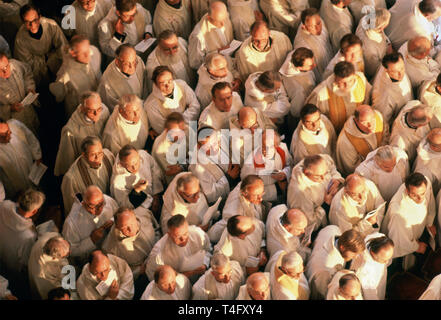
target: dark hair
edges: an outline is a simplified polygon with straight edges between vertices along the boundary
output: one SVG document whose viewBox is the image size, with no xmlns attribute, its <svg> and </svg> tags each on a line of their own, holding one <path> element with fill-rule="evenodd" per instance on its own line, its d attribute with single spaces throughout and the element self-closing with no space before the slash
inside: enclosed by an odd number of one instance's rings
<svg viewBox="0 0 441 320">
<path fill-rule="evenodd" d="M 338 239 L 338 245 L 344 247 L 343 251 L 347 251 L 354 252 L 356 253 L 361 252 L 365 249 L 365 245 L 364 238 L 361 233 L 353 229 L 352 229 L 345 231 Z"/>
<path fill-rule="evenodd" d="M 67 294 L 69 297 L 70 299 L 71 295 L 71 294 L 69 290 L 65 289 L 62 287 L 58 287 L 50 290 L 47 295 L 48 299 L 49 300 L 53 300 L 62 298 Z"/>
<path fill-rule="evenodd" d="M 32 4 L 27 4 L 20 8 L 20 16 L 22 21 L 24 21 L 24 15 L 28 12 L 32 10 L 35 10 L 40 18 L 41 16 L 40 9 Z"/>
<path fill-rule="evenodd" d="M 136 0 L 116 0 L 115 3 L 116 10 L 120 12 L 127 12 L 131 10 L 136 6 L 137 2 Z"/>
<path fill-rule="evenodd" d="M 359 44 L 358 45 L 362 46 L 362 42 L 359 37 L 354 34 L 350 33 L 348 33 L 341 38 L 340 43 L 340 49 L 343 54 L 349 47 Z"/>
<path fill-rule="evenodd" d="M 102 146 L 102 142 L 100 138 L 95 136 L 87 136 L 82 140 L 80 148 L 83 153 L 87 153 L 88 148 L 93 145 L 97 145 L 99 142 Z"/>
<path fill-rule="evenodd" d="M 120 151 L 119 150 L 118 156 L 120 160 L 120 161 L 126 157 L 131 154 L 132 151 L 137 151 L 137 149 L 132 145 L 128 144 L 124 146 L 123 146 Z"/>
<path fill-rule="evenodd" d="M 167 66 L 157 66 L 154 70 L 152 75 L 152 79 L 151 79 L 156 85 L 156 80 L 162 73 L 169 72 L 172 74 L 172 75 L 174 79 L 174 75 L 171 69 Z"/>
<path fill-rule="evenodd" d="M 244 233 L 242 231 L 238 229 L 239 219 L 240 215 L 236 215 L 231 217 L 230 217 L 227 222 L 227 228 L 228 232 L 231 236 L 236 237 L 237 237 Z"/>
<path fill-rule="evenodd" d="M 106 253 L 98 249 L 97 249 L 95 250 L 94 250 L 89 254 L 88 259 L 89 266 L 91 265 L 94 259 L 95 255 L 95 253 L 99 251 L 100 252 L 105 256 L 108 257 Z"/>
<path fill-rule="evenodd" d="M 291 223 L 289 219 L 288 218 L 288 211 L 289 210 L 285 211 L 283 215 L 281 216 L 280 221 L 283 226 L 287 226 L 291 225 Z"/>
<path fill-rule="evenodd" d="M 303 120 L 308 115 L 310 115 L 320 111 L 316 105 L 308 103 L 303 106 L 300 112 L 300 119 Z"/>
<path fill-rule="evenodd" d="M 175 215 L 173 215 L 167 222 L 167 227 L 169 230 L 173 228 L 177 228 L 180 227 L 185 224 L 186 220 L 186 219 L 183 215 L 179 214 Z"/>
<path fill-rule="evenodd" d="M 240 190 L 242 191 L 246 191 L 246 188 L 250 185 L 254 184 L 257 181 L 262 181 L 262 179 L 257 175 L 251 174 L 247 176 L 242 180 Z"/>
<path fill-rule="evenodd" d="M 155 283 L 159 283 L 158 282 L 160 278 L 163 274 L 165 269 L 164 267 L 167 265 L 161 265 L 163 266 L 158 266 L 154 273 L 154 279 Z M 175 273 L 176 275 L 176 271 L 171 267 Z"/>
<path fill-rule="evenodd" d="M 424 0 L 419 3 L 418 7 L 422 14 L 431 14 L 435 13 L 437 9 L 440 5 L 438 1 L 434 0 Z"/>
<path fill-rule="evenodd" d="M 250 33 L 254 33 L 252 32 L 259 27 L 264 26 L 268 29 L 269 29 L 268 24 L 268 23 L 262 20 L 256 20 L 250 27 Z"/>
<path fill-rule="evenodd" d="M 120 45 L 115 51 L 116 56 L 118 57 L 127 50 L 129 49 L 133 49 L 136 53 L 136 49 L 135 51 L 134 46 L 128 43 L 123 43 L 125 44 Z"/>
<path fill-rule="evenodd" d="M 401 58 L 403 61 L 403 55 L 400 53 L 395 51 L 395 52 L 388 54 L 387 54 L 383 57 L 382 62 L 383 67 L 387 69 L 389 63 L 397 63 Z"/>
<path fill-rule="evenodd" d="M 8 122 L 1 117 L 0 118 L 0 123 L 6 123 Z"/>
<path fill-rule="evenodd" d="M 380 237 L 374 238 L 368 241 L 367 246 L 368 250 L 376 254 L 382 249 L 382 248 L 390 246 L 394 247 L 394 243 L 392 239 L 391 239 L 386 236 L 382 236 Z"/>
<path fill-rule="evenodd" d="M 164 30 L 157 36 L 158 42 L 162 40 L 166 40 L 170 38 L 174 35 L 177 36 L 175 31 L 174 33 L 174 31 L 170 29 L 165 29 L 167 30 Z"/>
<path fill-rule="evenodd" d="M 90 41 L 89 40 L 89 39 L 86 35 L 82 34 L 76 34 L 70 39 L 69 44 L 70 49 L 72 49 L 78 44 L 86 40 Z"/>
<path fill-rule="evenodd" d="M 337 63 L 334 68 L 334 75 L 340 78 L 345 78 L 350 76 L 354 74 L 355 73 L 355 69 L 353 64 L 349 62 L 345 61 L 340 61 L 342 62 Z"/>
<path fill-rule="evenodd" d="M 406 177 L 405 182 L 406 189 L 409 189 L 410 186 L 418 187 L 424 184 L 427 186 L 427 180 L 424 175 L 418 172 L 415 172 Z"/>
<path fill-rule="evenodd" d="M 338 5 L 342 0 L 330 0 L 330 2 L 334 5 Z"/>
<path fill-rule="evenodd" d="M 309 49 L 308 48 L 300 47 L 295 50 L 292 55 L 291 61 L 294 65 L 296 67 L 301 67 L 303 66 L 306 59 L 310 59 L 314 57 L 314 56 L 313 52 Z"/>
<path fill-rule="evenodd" d="M 303 10 L 301 14 L 301 21 L 304 25 L 305 23 L 307 18 L 315 15 L 319 15 L 319 13 L 317 9 L 315 8 L 310 8 Z"/>
<path fill-rule="evenodd" d="M 436 80 L 436 84 L 439 86 L 441 86 L 441 73 L 437 76 Z"/>
<path fill-rule="evenodd" d="M 215 92 L 218 90 L 222 90 L 226 88 L 227 87 L 231 89 L 232 89 L 232 87 L 230 83 L 226 82 L 217 82 L 217 83 L 213 85 L 211 91 L 212 97 L 215 97 Z"/>
<path fill-rule="evenodd" d="M 359 282 L 359 280 L 357 276 L 353 273 L 348 273 L 344 275 L 339 279 L 339 286 L 340 288 L 345 287 L 348 283 L 350 281 L 355 281 Z"/>
<path fill-rule="evenodd" d="M 276 80 L 277 81 L 279 82 L 281 81 L 281 77 L 279 73 L 274 71 L 266 71 L 262 73 L 261 73 L 258 78 L 257 81 L 258 82 L 265 88 L 270 90 L 274 89 Z"/>
<path fill-rule="evenodd" d="M 185 121 L 184 117 L 183 117 L 182 113 L 178 112 L 171 112 L 166 118 L 165 122 L 165 126 L 166 128 L 168 124 L 173 123 L 180 123 Z"/>
</svg>

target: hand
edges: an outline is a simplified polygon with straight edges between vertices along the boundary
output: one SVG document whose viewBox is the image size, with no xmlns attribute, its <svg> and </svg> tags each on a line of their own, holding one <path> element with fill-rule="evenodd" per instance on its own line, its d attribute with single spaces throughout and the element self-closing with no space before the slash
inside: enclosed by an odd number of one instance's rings
<svg viewBox="0 0 441 320">
<path fill-rule="evenodd" d="M 152 139 L 153 140 L 159 135 L 155 130 L 151 129 L 149 131 L 149 135 Z"/>
<path fill-rule="evenodd" d="M 255 10 L 254 13 L 255 19 L 256 21 L 260 21 L 263 20 L 263 16 L 262 12 L 258 11 L 260 10 Z"/>
<path fill-rule="evenodd" d="M 15 296 L 11 294 L 7 294 L 9 295 L 5 295 L 4 299 L 7 300 L 17 300 L 19 299 Z"/>
<path fill-rule="evenodd" d="M 106 222 L 102 225 L 102 226 L 96 229 L 91 233 L 90 237 L 93 243 L 95 244 L 99 241 L 104 237 L 104 231 L 110 228 L 113 224 L 114 223 L 110 220 Z"/>
<path fill-rule="evenodd" d="M 30 89 L 29 88 L 28 93 L 31 93 L 36 94 L 36 91 L 34 89 Z"/>
<path fill-rule="evenodd" d="M 339 187 L 341 183 L 339 180 L 335 179 L 334 178 L 331 186 L 328 191 L 328 193 L 332 195 L 333 196 L 338 192 L 339 188 Z"/>
<path fill-rule="evenodd" d="M 431 232 L 434 237 L 436 236 L 437 232 L 436 226 L 434 225 L 430 226 L 428 228 L 430 232 Z"/>
<path fill-rule="evenodd" d="M 265 249 L 261 249 L 259 256 L 260 257 L 259 266 L 265 266 L 268 261 L 267 253 Z"/>
<path fill-rule="evenodd" d="M 230 46 L 229 44 L 226 46 L 222 47 L 217 50 L 219 54 L 222 50 L 228 49 Z"/>
<path fill-rule="evenodd" d="M 42 159 L 41 158 L 37 160 L 35 160 L 35 164 L 38 165 L 40 165 L 42 163 Z"/>
<path fill-rule="evenodd" d="M 115 31 L 120 34 L 124 34 L 124 25 L 121 19 L 119 17 L 118 19 L 115 23 Z"/>
<path fill-rule="evenodd" d="M 416 251 L 416 253 L 424 254 L 427 248 L 427 244 L 423 242 L 418 242 L 419 247 L 418 248 Z"/>
<path fill-rule="evenodd" d="M 10 105 L 11 112 L 21 112 L 24 108 L 24 106 L 19 102 L 15 103 Z"/>
<path fill-rule="evenodd" d="M 254 273 L 258 272 L 259 268 L 257 267 L 246 267 L 246 272 L 248 276 Z"/>
<path fill-rule="evenodd" d="M 205 232 L 207 232 L 209 227 L 210 223 L 207 224 L 203 226 L 204 225 L 198 225 L 199 229 L 200 228 Z"/>
<path fill-rule="evenodd" d="M 133 189 L 138 193 L 142 191 L 146 190 L 148 183 L 148 181 L 144 180 L 140 180 L 139 182 L 134 185 Z"/>
<path fill-rule="evenodd" d="M 165 175 L 168 176 L 173 176 L 183 171 L 182 167 L 180 165 L 176 164 L 177 165 L 171 165 L 167 166 L 167 170 L 165 171 Z"/>
<path fill-rule="evenodd" d="M 286 180 L 286 174 L 283 172 L 279 172 L 277 173 L 273 173 L 272 172 L 271 177 L 274 179 L 278 181 L 282 181 Z"/>
<path fill-rule="evenodd" d="M 240 166 L 237 164 L 232 164 L 230 163 L 228 168 L 227 173 L 232 179 L 237 179 L 239 177 L 240 173 Z"/>
<path fill-rule="evenodd" d="M 373 216 L 366 220 L 372 225 L 375 225 L 373 224 L 377 223 L 377 214 L 376 212 Z"/>
<path fill-rule="evenodd" d="M 113 300 L 116 300 L 117 296 L 119 292 L 119 285 L 115 278 L 112 283 L 107 294 L 107 296 Z"/>
<path fill-rule="evenodd" d="M 231 82 L 232 90 L 233 91 L 234 91 L 238 92 L 242 83 L 241 80 L 236 78 L 237 79 L 235 79 Z"/>
</svg>

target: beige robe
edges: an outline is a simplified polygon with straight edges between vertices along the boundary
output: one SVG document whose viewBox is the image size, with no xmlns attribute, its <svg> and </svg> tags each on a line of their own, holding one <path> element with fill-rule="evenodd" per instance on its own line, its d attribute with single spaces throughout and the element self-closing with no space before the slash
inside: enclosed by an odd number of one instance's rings
<svg viewBox="0 0 441 320">
<path fill-rule="evenodd" d="M 136 94 L 142 101 L 145 97 L 145 67 L 144 63 L 138 55 L 137 58 L 137 64 L 135 73 L 128 77 L 121 72 L 116 65 L 114 60 L 112 61 L 104 72 L 97 89 L 97 91 L 100 95 L 103 102 L 109 109 L 112 112 L 117 104 L 119 99 L 124 95 L 129 94 Z"/>
<path fill-rule="evenodd" d="M 287 198 L 287 204 L 290 209 L 295 208 L 300 209 L 306 216 L 308 220 L 308 226 L 314 224 L 315 224 L 314 230 L 318 230 L 319 228 L 327 225 L 327 220 L 325 211 L 322 206 L 328 187 L 332 180 L 338 180 L 343 183 L 344 181 L 337 169 L 332 158 L 324 154 L 319 155 L 325 159 L 328 169 L 323 182 L 319 183 L 315 182 L 310 179 L 303 173 L 304 167 L 303 165 L 304 161 L 299 162 L 293 169 L 288 187 Z"/>
<path fill-rule="evenodd" d="M 344 56 L 341 51 L 340 49 L 331 60 L 325 70 L 322 76 L 322 79 L 326 79 L 331 75 L 334 73 L 334 69 L 336 64 L 343 61 L 346 61 Z M 354 63 L 352 63 L 354 67 L 356 72 L 364 73 L 365 66 L 364 61 L 362 56 L 361 60 Z"/>
<path fill-rule="evenodd" d="M 250 36 L 250 29 L 251 25 L 255 22 L 255 11 L 259 11 L 259 7 L 258 0 L 228 0 L 227 2 L 233 28 L 236 39 L 240 41 L 244 41 L 246 39 Z"/>
<path fill-rule="evenodd" d="M 441 274 L 433 278 L 429 285 L 422 295 L 420 296 L 418 300 L 441 300 L 441 288 L 440 290 L 441 284 Z"/>
<path fill-rule="evenodd" d="M 128 121 L 122 116 L 119 110 L 119 106 L 117 105 L 110 116 L 103 131 L 102 135 L 103 147 L 107 148 L 116 155 L 120 151 L 122 147 L 128 144 L 132 145 L 137 149 L 144 149 L 148 137 L 149 127 L 149 123 L 146 112 L 140 107 L 140 118 L 136 124 Z"/>
<path fill-rule="evenodd" d="M 430 122 L 430 128 L 441 128 L 441 94 L 437 92 L 436 87 L 436 79 L 434 80 L 429 80 L 423 83 L 420 88 L 419 96 L 419 100 L 423 103 L 431 107 L 432 113 L 433 111 L 433 116 Z"/>
<path fill-rule="evenodd" d="M 33 104 L 25 106 L 22 111 L 16 112 L 11 110 L 11 105 L 20 102 L 25 98 L 29 91 L 36 89 L 31 68 L 28 64 L 14 59 L 9 59 L 9 63 L 11 70 L 11 75 L 8 79 L 0 78 L 0 116 L 3 120 L 16 119 L 20 121 L 35 134 L 39 126 L 39 120 L 35 111 L 34 107 L 39 107 L 39 103 L 37 99 Z"/>
<path fill-rule="evenodd" d="M 191 291 L 192 289 L 190 280 L 184 275 L 179 272 L 176 276 L 176 287 L 174 293 L 170 295 L 159 289 L 156 284 L 154 280 L 149 283 L 140 299 L 141 300 L 189 300 L 191 296 Z"/>
<path fill-rule="evenodd" d="M 236 54 L 236 60 L 237 66 L 242 82 L 245 82 L 250 74 L 257 72 L 272 71 L 278 71 L 285 60 L 287 54 L 292 50 L 292 46 L 291 42 L 287 36 L 281 32 L 273 30 L 271 30 L 269 35 L 271 43 L 271 46 L 268 51 L 262 52 L 256 50 L 253 45 L 251 36 L 245 40 Z"/>
<path fill-rule="evenodd" d="M 195 226 L 189 226 L 188 231 L 188 242 L 183 248 L 176 245 L 167 233 L 155 244 L 146 261 L 146 275 L 150 281 L 154 279 L 154 273 L 159 266 L 165 265 L 169 265 L 177 272 L 191 271 L 182 269 L 184 257 L 189 257 L 201 251 L 205 253 L 203 264 L 209 266 L 211 255 L 211 245 L 207 235 L 203 230 Z"/>
<path fill-rule="evenodd" d="M 212 268 L 208 269 L 203 276 L 200 277 L 197 282 L 193 285 L 192 292 L 192 300 L 213 300 L 217 299 L 224 300 L 235 300 L 239 291 L 240 286 L 245 283 L 245 275 L 240 265 L 237 261 L 231 260 L 230 264 L 232 271 L 230 280 L 228 283 L 218 282 L 212 274 Z"/>
<path fill-rule="evenodd" d="M 356 274 L 352 271 L 347 270 L 343 270 L 336 273 L 329 284 L 327 290 L 326 299 L 324 300 L 346 300 L 339 292 L 339 282 L 340 278 L 346 274 Z M 363 296 L 363 292 L 364 291 L 360 290 L 360 293 L 357 295 L 355 300 L 364 300 Z"/>
<path fill-rule="evenodd" d="M 165 97 L 156 85 L 153 85 L 153 90 L 144 103 L 144 108 L 147 113 L 150 124 L 159 135 L 164 129 L 166 117 L 173 112 L 181 112 L 187 125 L 191 121 L 195 121 L 198 119 L 200 111 L 200 105 L 194 92 L 187 83 L 182 80 L 174 80 L 173 98 Z"/>
<path fill-rule="evenodd" d="M 41 17 L 40 21 L 43 32 L 41 38 L 38 40 L 31 37 L 24 24 L 20 28 L 15 38 L 14 57 L 19 60 L 27 63 L 31 66 L 35 82 L 38 83 L 49 80 L 49 70 L 54 74 L 56 74 L 62 62 L 62 47 L 68 43 L 61 29 L 55 21 L 49 18 Z"/>
<path fill-rule="evenodd" d="M 417 156 L 414 163 L 414 171 L 419 172 L 423 174 L 431 181 L 433 189 L 434 194 L 437 194 L 441 187 L 441 172 L 440 168 L 439 163 L 441 159 L 441 152 L 433 151 L 430 147 L 429 143 L 425 137 L 418 146 L 417 151 Z"/>
<path fill-rule="evenodd" d="M 293 157 L 293 161 L 294 165 L 301 161 L 307 156 L 318 154 L 326 154 L 330 156 L 334 159 L 335 157 L 335 151 L 337 138 L 334 127 L 330 121 L 325 115 L 321 114 L 319 133 L 308 130 L 300 120 L 299 124 L 293 134 L 290 147 L 290 150 Z"/>
<path fill-rule="evenodd" d="M 215 105 L 212 101 L 201 113 L 198 123 L 199 128 L 206 126 L 212 127 L 216 130 L 229 129 L 229 119 L 232 117 L 237 116 L 239 111 L 243 106 L 243 104 L 239 94 L 236 92 L 232 92 L 232 106 L 229 112 L 220 111 Z"/>
<path fill-rule="evenodd" d="M 167 4 L 165 0 L 159 0 L 157 3 L 153 19 L 153 27 L 156 35 L 159 35 L 162 31 L 166 30 L 170 30 L 174 31 L 177 35 L 185 39 L 187 39 L 190 34 L 192 30 L 191 11 L 191 0 L 182 0 L 179 10 Z"/>
<path fill-rule="evenodd" d="M 75 61 L 68 52 L 64 54 L 63 63 L 58 71 L 56 81 L 50 84 L 49 88 L 51 92 L 55 97 L 58 103 L 64 101 L 65 111 L 67 116 L 71 116 L 72 114 L 80 103 L 81 95 L 86 91 L 96 91 L 101 77 L 101 54 L 97 48 L 91 45 L 90 50 L 90 62 L 86 64 Z"/>
<path fill-rule="evenodd" d="M 396 164 L 394 168 L 391 172 L 387 172 L 381 169 L 376 163 L 374 158 L 377 152 L 377 149 L 369 153 L 364 161 L 355 169 L 355 173 L 365 177 L 375 183 L 378 188 L 380 193 L 385 201 L 390 201 L 393 196 L 409 174 L 409 164 L 408 157 L 404 150 L 393 146 L 396 159 Z"/>
<path fill-rule="evenodd" d="M 106 123 L 109 117 L 109 112 L 107 107 L 103 103 L 101 106 L 103 109 L 99 119 L 95 124 L 80 110 L 81 106 L 78 106 L 61 132 L 60 142 L 58 150 L 54 172 L 56 176 L 59 176 L 65 174 L 77 157 L 81 156 L 81 142 L 88 136 L 92 136 L 101 137 Z"/>
<path fill-rule="evenodd" d="M 196 70 L 202 65 L 206 56 L 211 53 L 215 52 L 219 49 L 228 45 L 234 40 L 234 35 L 231 21 L 229 17 L 225 19 L 223 28 L 218 28 L 208 21 L 208 15 L 206 13 L 196 25 L 190 35 L 188 40 L 189 44 L 189 61 L 192 68 Z"/>
<path fill-rule="evenodd" d="M 196 25 L 207 12 L 208 12 L 209 8 L 210 0 L 193 0 L 191 4 L 192 4 L 193 21 Z"/>
<path fill-rule="evenodd" d="M 110 254 L 108 254 L 110 265 L 110 272 L 116 272 L 116 279 L 119 286 L 119 291 L 116 300 L 132 300 L 134 293 L 134 282 L 131 270 L 127 262 L 120 258 Z M 81 300 L 112 300 L 108 297 L 101 296 L 95 288 L 101 282 L 96 277 L 92 275 L 89 269 L 89 262 L 83 266 L 82 272 L 77 281 L 77 289 Z"/>
<path fill-rule="evenodd" d="M 245 284 L 240 287 L 239 292 L 235 300 L 255 300 L 248 294 L 247 284 Z M 270 285 L 268 287 L 268 291 L 267 298 L 264 300 L 272 300 L 271 295 L 271 289 Z M 264 275 L 266 277 L 268 284 L 270 284 L 270 273 L 269 272 L 265 272 Z"/>
<path fill-rule="evenodd" d="M 109 160 L 107 165 L 104 159 L 99 169 L 95 169 L 89 166 L 83 156 L 79 156 L 65 174 L 62 181 L 61 188 L 63 199 L 65 214 L 68 215 L 75 201 L 76 194 L 84 192 L 89 185 L 97 185 L 103 193 L 110 194 L 110 180 L 112 173 L 112 168 L 114 161 L 114 155 L 107 149 L 103 149 L 104 155 Z"/>
</svg>

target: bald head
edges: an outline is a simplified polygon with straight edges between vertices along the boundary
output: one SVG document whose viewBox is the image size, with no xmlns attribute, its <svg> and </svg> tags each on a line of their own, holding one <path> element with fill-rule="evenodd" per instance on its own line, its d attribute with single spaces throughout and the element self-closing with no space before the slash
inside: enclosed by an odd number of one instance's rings
<svg viewBox="0 0 441 320">
<path fill-rule="evenodd" d="M 431 149 L 436 152 L 441 152 L 441 128 L 433 128 L 429 133 L 427 137 L 427 140 Z"/>
<path fill-rule="evenodd" d="M 433 114 L 431 108 L 423 104 L 416 106 L 410 110 L 409 111 L 406 119 L 409 124 L 414 127 L 420 127 L 424 126 L 428 124 L 432 118 Z"/>
<path fill-rule="evenodd" d="M 136 235 L 138 233 L 139 229 L 139 223 L 135 214 L 133 210 L 128 208 L 121 208 L 116 212 L 115 216 L 115 220 L 116 228 L 126 237 L 132 237 Z"/>
<path fill-rule="evenodd" d="M 289 269 L 303 267 L 303 260 L 301 256 L 295 251 L 291 251 L 284 255 L 281 262 L 282 267 Z"/>
<path fill-rule="evenodd" d="M 157 268 L 154 274 L 154 279 L 157 287 L 162 291 L 168 294 L 173 294 L 176 288 L 176 277 L 177 275 L 175 271 L 171 266 L 168 265 L 164 265 Z"/>
<path fill-rule="evenodd" d="M 357 125 L 361 130 L 363 133 L 368 134 L 374 132 L 375 128 L 375 112 L 371 106 L 367 105 L 361 105 L 356 108 L 356 109 L 354 113 L 354 119 Z"/>
<path fill-rule="evenodd" d="M 242 108 L 241 108 L 238 114 L 238 116 L 239 122 L 242 128 L 247 129 L 251 128 L 251 127 L 257 123 L 257 115 L 255 111 L 252 107 L 246 106 Z"/>
<path fill-rule="evenodd" d="M 254 273 L 248 277 L 247 282 L 247 290 L 249 294 L 253 299 L 258 300 L 264 300 L 268 298 L 269 294 L 269 283 L 265 275 L 261 272 L 256 272 L 258 273 Z"/>
<path fill-rule="evenodd" d="M 99 187 L 96 186 L 96 185 L 92 185 L 88 187 L 87 188 L 83 194 L 84 200 L 86 201 L 90 200 L 94 198 L 102 198 L 103 196 L 103 194 Z"/>
<path fill-rule="evenodd" d="M 366 189 L 365 182 L 364 178 L 360 176 L 357 174 L 352 174 L 348 176 L 347 177 L 345 181 L 345 191 L 347 195 L 360 204 L 363 203 L 366 198 Z"/>
<path fill-rule="evenodd" d="M 100 250 L 95 250 L 90 254 L 89 261 L 89 269 L 90 273 L 94 276 L 100 281 L 106 281 L 109 273 L 110 271 L 110 262 L 107 256 Z"/>
<path fill-rule="evenodd" d="M 417 59 L 422 59 L 428 56 L 430 52 L 431 48 L 431 44 L 430 40 L 425 37 L 421 36 L 418 36 L 408 41 L 408 51 L 410 55 Z"/>
<path fill-rule="evenodd" d="M 355 300 L 360 293 L 361 291 L 361 287 L 360 283 L 358 279 L 354 274 L 350 273 L 345 275 L 344 275 L 340 278 L 339 283 L 339 292 L 342 297 L 347 300 Z"/>
<path fill-rule="evenodd" d="M 307 219 L 305 215 L 301 210 L 297 209 L 290 209 L 282 215 L 281 222 L 282 224 L 288 232 L 295 236 L 299 236 L 305 233 L 305 228 L 306 228 L 308 223 Z"/>
<path fill-rule="evenodd" d="M 208 14 L 210 21 L 213 21 L 217 23 L 223 23 L 227 19 L 228 15 L 228 11 L 226 6 L 223 2 L 219 1 L 214 1 L 216 2 L 212 2 L 209 8 Z"/>
</svg>

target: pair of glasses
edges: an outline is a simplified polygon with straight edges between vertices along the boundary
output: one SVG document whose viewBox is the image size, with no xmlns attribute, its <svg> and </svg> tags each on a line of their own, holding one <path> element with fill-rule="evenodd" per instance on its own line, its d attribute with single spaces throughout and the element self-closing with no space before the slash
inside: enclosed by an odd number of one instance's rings
<svg viewBox="0 0 441 320">
<path fill-rule="evenodd" d="M 88 209 L 93 210 L 98 210 L 104 206 L 105 204 L 105 200 L 104 200 L 99 203 L 95 205 L 91 205 L 87 203 L 85 203 L 85 205 Z"/>
</svg>

